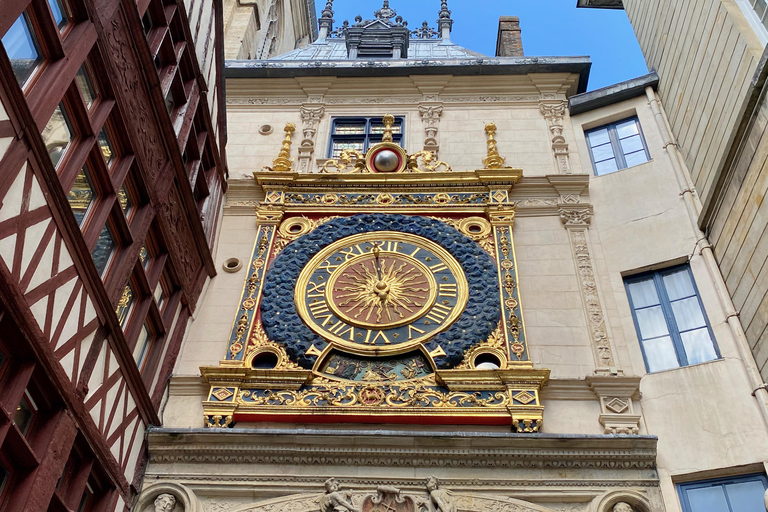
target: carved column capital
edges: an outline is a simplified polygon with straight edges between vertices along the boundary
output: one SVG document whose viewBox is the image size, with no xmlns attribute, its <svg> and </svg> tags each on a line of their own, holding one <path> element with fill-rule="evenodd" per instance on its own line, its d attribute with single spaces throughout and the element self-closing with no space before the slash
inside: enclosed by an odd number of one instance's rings
<svg viewBox="0 0 768 512">
<path fill-rule="evenodd" d="M 593 209 L 591 205 L 586 205 L 568 204 L 566 205 L 560 205 L 559 211 L 561 220 L 566 228 L 585 228 L 589 226 L 593 213 Z"/>
<path fill-rule="evenodd" d="M 605 430 L 605 434 L 623 434 L 634 435 L 638 434 L 640 421 L 642 417 L 634 408 L 634 401 L 640 397 L 639 387 L 640 377 L 626 377 L 618 375 L 596 375 L 586 377 L 587 382 L 600 400 L 601 412 L 599 419 Z"/>
</svg>

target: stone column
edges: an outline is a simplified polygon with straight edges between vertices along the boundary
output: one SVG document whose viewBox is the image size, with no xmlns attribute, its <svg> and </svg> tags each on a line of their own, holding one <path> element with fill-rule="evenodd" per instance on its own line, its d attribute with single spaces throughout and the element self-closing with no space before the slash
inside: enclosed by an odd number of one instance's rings
<svg viewBox="0 0 768 512">
<path fill-rule="evenodd" d="M 560 203 L 560 217 L 569 234 L 574 258 L 579 286 L 587 317 L 587 324 L 596 362 L 596 374 L 618 374 L 611 344 L 609 339 L 602 302 L 597 279 L 595 275 L 593 259 L 591 253 L 588 229 L 593 212 L 591 205 L 578 203 L 572 204 Z"/>
<path fill-rule="evenodd" d="M 567 101 L 557 100 L 555 101 L 544 101 L 540 102 L 540 111 L 547 121 L 552 137 L 551 141 L 553 153 L 557 166 L 559 174 L 572 174 L 569 158 L 569 147 L 563 134 L 564 117 L 567 107 Z"/>
</svg>

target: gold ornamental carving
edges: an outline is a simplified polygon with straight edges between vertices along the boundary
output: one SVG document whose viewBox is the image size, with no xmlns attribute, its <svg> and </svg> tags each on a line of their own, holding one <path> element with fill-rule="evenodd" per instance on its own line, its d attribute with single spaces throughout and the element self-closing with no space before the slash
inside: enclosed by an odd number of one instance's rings
<svg viewBox="0 0 768 512">
<path fill-rule="evenodd" d="M 507 158 L 501 156 L 498 150 L 497 142 L 495 137 L 497 130 L 497 128 L 494 121 L 485 125 L 485 132 L 487 136 L 487 156 L 483 160 L 483 164 L 486 169 L 503 169 L 508 167 L 504 165 Z"/>
<path fill-rule="evenodd" d="M 277 158 L 273 162 L 272 168 L 267 167 L 268 170 L 276 172 L 292 172 L 293 170 L 292 165 L 293 161 L 290 157 L 290 153 L 292 142 L 292 135 L 296 130 L 294 123 L 287 123 L 284 129 L 285 134 L 285 138 L 282 144 L 282 148 Z"/>
</svg>

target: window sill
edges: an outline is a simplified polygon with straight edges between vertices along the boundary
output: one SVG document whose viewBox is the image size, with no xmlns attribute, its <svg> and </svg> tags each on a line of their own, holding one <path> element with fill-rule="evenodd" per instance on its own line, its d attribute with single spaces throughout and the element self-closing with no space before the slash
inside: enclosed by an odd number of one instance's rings
<svg viewBox="0 0 768 512">
<path fill-rule="evenodd" d="M 592 176 L 596 178 L 600 178 L 613 175 L 620 173 L 624 171 L 633 170 L 647 165 L 654 162 L 654 159 L 649 159 L 648 161 L 629 167 L 621 169 L 608 173 L 597 175 L 594 171 L 594 166 L 593 169 Z"/>
<path fill-rule="evenodd" d="M 658 375 L 687 369 L 720 362 L 725 361 L 725 358 L 721 357 L 712 360 L 694 364 L 663 370 L 652 372 L 647 371 L 646 376 L 653 375 Z"/>
</svg>

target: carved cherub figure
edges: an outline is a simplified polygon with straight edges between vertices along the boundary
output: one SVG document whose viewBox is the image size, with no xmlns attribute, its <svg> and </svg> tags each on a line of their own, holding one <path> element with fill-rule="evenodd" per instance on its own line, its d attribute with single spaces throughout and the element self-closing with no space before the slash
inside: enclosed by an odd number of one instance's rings
<svg viewBox="0 0 768 512">
<path fill-rule="evenodd" d="M 431 475 L 426 481 L 426 488 L 429 494 L 431 509 L 435 512 L 457 512 L 456 502 L 449 491 L 439 488 L 439 482 L 437 478 Z"/>
<path fill-rule="evenodd" d="M 320 508 L 320 512 L 359 512 L 357 508 L 351 503 L 351 491 L 341 491 L 338 483 L 335 478 L 330 478 L 325 482 L 326 494 L 319 500 Z"/>
<path fill-rule="evenodd" d="M 635 512 L 632 506 L 625 502 L 620 502 L 616 504 L 615 504 L 613 508 L 613 512 Z"/>
<path fill-rule="evenodd" d="M 166 493 L 157 496 L 154 502 L 154 512 L 172 512 L 176 504 L 176 499 L 173 495 Z"/>
</svg>

